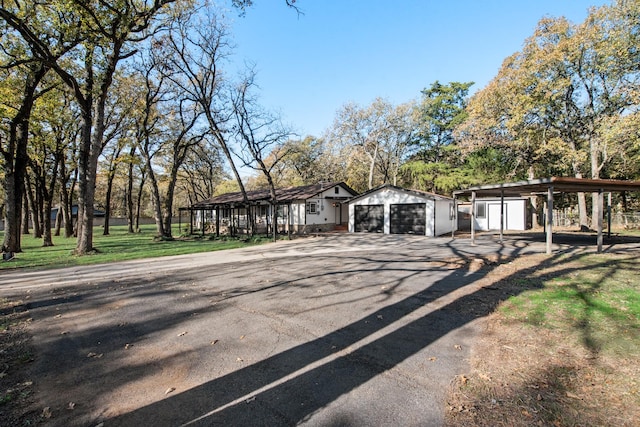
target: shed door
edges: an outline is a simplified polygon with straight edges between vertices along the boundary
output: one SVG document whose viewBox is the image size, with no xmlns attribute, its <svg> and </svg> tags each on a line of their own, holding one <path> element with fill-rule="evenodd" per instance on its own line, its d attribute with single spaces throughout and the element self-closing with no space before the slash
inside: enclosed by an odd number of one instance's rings
<svg viewBox="0 0 640 427">
<path fill-rule="evenodd" d="M 500 230 L 500 203 L 488 203 L 488 230 Z M 504 215 L 503 224 L 504 230 L 508 230 L 507 221 L 507 205 L 505 202 L 504 207 Z"/>
<path fill-rule="evenodd" d="M 411 234 L 426 235 L 426 204 L 422 203 L 417 204 L 394 204 L 390 206 L 390 232 L 393 234 Z"/>
<path fill-rule="evenodd" d="M 354 210 L 355 216 L 355 232 L 375 232 L 382 233 L 384 225 L 384 205 L 356 205 Z"/>
</svg>

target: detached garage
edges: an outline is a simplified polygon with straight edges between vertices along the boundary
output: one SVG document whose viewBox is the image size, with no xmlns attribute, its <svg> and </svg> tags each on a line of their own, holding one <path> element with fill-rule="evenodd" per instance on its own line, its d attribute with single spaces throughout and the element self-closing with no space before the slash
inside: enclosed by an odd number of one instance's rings
<svg viewBox="0 0 640 427">
<path fill-rule="evenodd" d="M 452 232 L 453 222 L 454 206 L 451 198 L 417 190 L 410 190 L 388 184 L 371 190 L 351 199 L 349 203 L 349 232 L 372 232 L 390 234 L 411 234 L 429 236 L 436 236 Z"/>
</svg>

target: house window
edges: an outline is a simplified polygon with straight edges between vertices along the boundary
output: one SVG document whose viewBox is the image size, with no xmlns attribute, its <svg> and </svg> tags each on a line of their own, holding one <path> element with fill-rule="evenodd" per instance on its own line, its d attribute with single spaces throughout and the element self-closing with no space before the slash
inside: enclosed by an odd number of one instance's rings
<svg viewBox="0 0 640 427">
<path fill-rule="evenodd" d="M 484 202 L 479 202 L 481 203 L 476 203 L 476 218 L 486 218 L 486 203 Z"/>
<path fill-rule="evenodd" d="M 337 194 L 341 193 L 340 192 L 339 189 L 340 188 L 336 186 L 334 189 L 334 193 Z"/>
<path fill-rule="evenodd" d="M 318 203 L 314 201 L 315 202 L 307 202 L 307 213 L 310 214 L 319 214 L 318 207 Z"/>
</svg>

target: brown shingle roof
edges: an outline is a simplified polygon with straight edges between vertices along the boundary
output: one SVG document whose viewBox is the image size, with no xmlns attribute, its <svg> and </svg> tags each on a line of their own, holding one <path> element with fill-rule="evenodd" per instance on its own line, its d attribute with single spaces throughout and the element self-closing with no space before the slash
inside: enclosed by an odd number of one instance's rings
<svg viewBox="0 0 640 427">
<path fill-rule="evenodd" d="M 355 196 L 357 193 L 343 182 L 331 182 L 295 187 L 289 187 L 276 189 L 276 195 L 278 203 L 285 203 L 312 198 L 322 192 L 339 185 Z M 191 209 L 198 209 L 229 205 L 244 205 L 244 200 L 241 192 L 234 192 L 232 193 L 227 193 L 198 202 L 190 206 Z M 262 202 L 267 202 L 271 200 L 270 190 L 266 189 L 260 190 L 247 191 L 247 198 L 251 204 Z"/>
</svg>

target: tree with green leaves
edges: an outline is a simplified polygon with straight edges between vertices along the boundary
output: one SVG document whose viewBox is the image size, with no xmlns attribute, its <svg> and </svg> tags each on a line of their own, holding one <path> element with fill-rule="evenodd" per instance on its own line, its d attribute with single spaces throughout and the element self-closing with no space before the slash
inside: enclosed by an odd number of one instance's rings
<svg viewBox="0 0 640 427">
<path fill-rule="evenodd" d="M 142 3 L 136 0 L 124 0 L 109 3 L 101 0 L 73 0 L 69 1 L 49 0 L 28 5 L 8 2 L 0 7 L 0 18 L 20 36 L 37 62 L 51 68 L 73 92 L 80 110 L 83 128 L 80 139 L 78 160 L 79 180 L 78 238 L 76 248 L 76 254 L 85 254 L 93 251 L 93 215 L 98 157 L 103 146 L 106 107 L 114 75 L 119 63 L 135 53 L 135 45 L 146 38 L 163 24 L 158 22 L 159 15 L 177 0 L 156 0 Z M 64 39 L 74 40 L 63 45 L 63 49 L 52 49 L 51 42 L 57 40 L 50 35 L 52 29 Z M 74 61 L 68 61 L 67 57 L 73 57 Z M 51 22 L 51 16 L 58 18 Z"/>
<path fill-rule="evenodd" d="M 460 135 L 467 149 L 472 150 L 480 146 L 507 147 L 520 154 L 521 169 L 531 178 L 552 172 L 568 173 L 578 178 L 588 176 L 596 179 L 608 175 L 607 168 L 612 158 L 624 150 L 623 145 L 607 137 L 612 124 L 625 117 L 637 114 L 640 91 L 638 37 L 640 30 L 640 2 L 619 0 L 610 5 L 592 9 L 584 22 L 576 25 L 563 18 L 543 18 L 532 35 L 525 43 L 523 50 L 506 59 L 497 77 L 471 99 L 469 107 L 469 120 L 460 127 Z M 580 225 L 588 227 L 585 195 L 579 195 Z M 593 219 L 597 218 L 598 203 L 593 203 Z"/>
<path fill-rule="evenodd" d="M 465 83 L 453 82 L 444 85 L 437 81 L 422 91 L 422 100 L 416 108 L 414 113 L 417 126 L 417 151 L 402 166 L 401 171 L 403 183 L 417 189 L 448 194 L 455 189 L 470 183 L 474 181 L 474 172 L 466 167 L 454 137 L 454 129 L 465 121 L 467 115 L 466 108 L 469 89 L 473 83 L 469 82 Z"/>
</svg>

